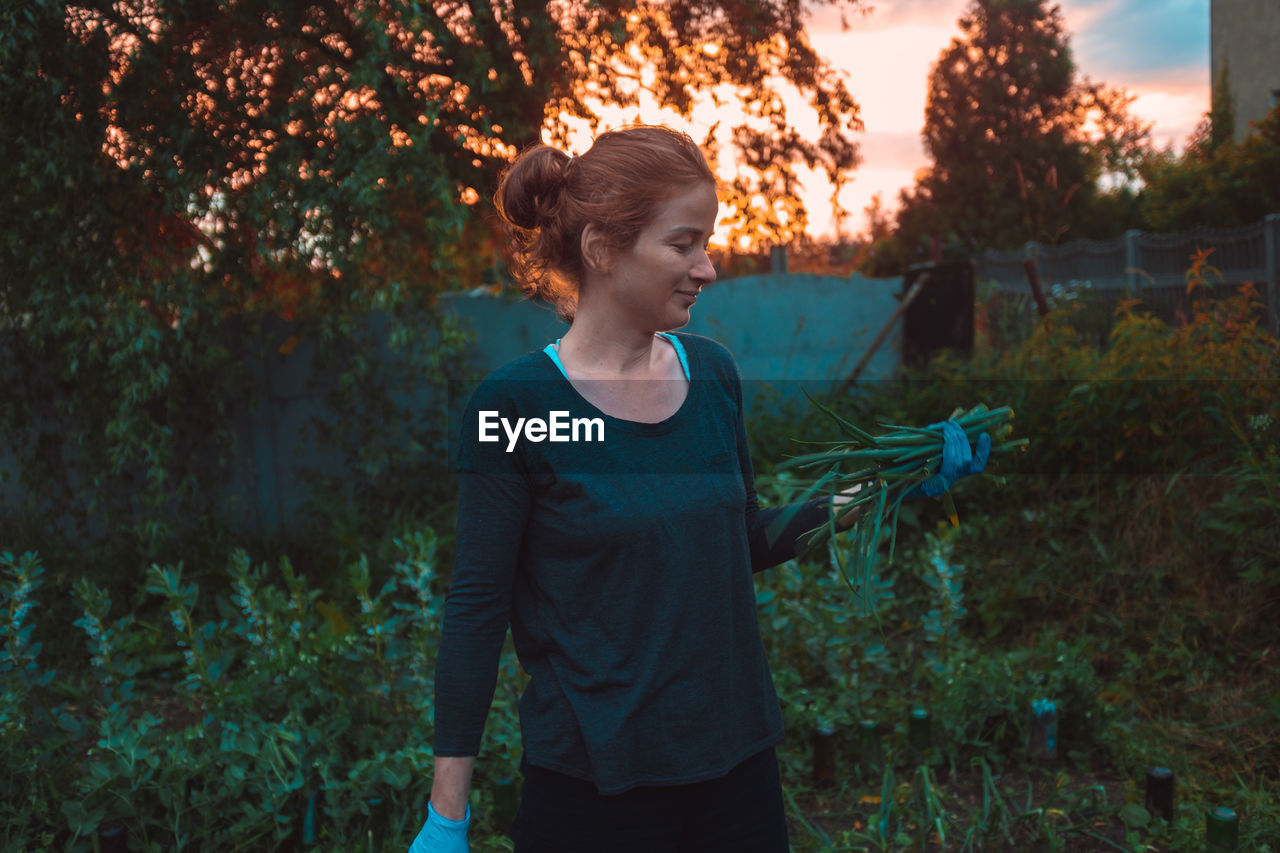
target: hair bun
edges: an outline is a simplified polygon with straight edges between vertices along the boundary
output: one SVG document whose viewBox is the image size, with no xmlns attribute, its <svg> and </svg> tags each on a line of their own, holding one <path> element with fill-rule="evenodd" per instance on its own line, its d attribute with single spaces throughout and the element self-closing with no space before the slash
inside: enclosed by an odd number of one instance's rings
<svg viewBox="0 0 1280 853">
<path fill-rule="evenodd" d="M 573 160 L 562 151 L 545 145 L 539 145 L 518 158 L 507 171 L 495 202 L 502 217 L 517 227 L 528 230 L 537 228 L 554 215 L 559 206 L 567 175 L 567 167 Z"/>
</svg>

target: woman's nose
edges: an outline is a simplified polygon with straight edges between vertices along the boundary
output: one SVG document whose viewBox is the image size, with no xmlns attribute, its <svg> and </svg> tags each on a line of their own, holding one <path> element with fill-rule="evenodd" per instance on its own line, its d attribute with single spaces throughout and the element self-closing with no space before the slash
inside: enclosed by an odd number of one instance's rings
<svg viewBox="0 0 1280 853">
<path fill-rule="evenodd" d="M 707 251 L 703 250 L 701 253 L 700 263 L 694 269 L 692 275 L 695 279 L 705 284 L 713 282 L 717 276 L 715 268 Z"/>
</svg>

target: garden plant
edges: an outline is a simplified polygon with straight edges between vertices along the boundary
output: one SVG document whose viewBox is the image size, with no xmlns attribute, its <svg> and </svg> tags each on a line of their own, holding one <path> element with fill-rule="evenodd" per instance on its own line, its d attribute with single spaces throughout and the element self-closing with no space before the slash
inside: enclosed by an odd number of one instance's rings
<svg viewBox="0 0 1280 853">
<path fill-rule="evenodd" d="M 859 542 L 842 535 L 801 559 L 757 576 L 758 615 L 790 733 L 780 748 L 794 850 L 1203 850 L 1208 809 L 1228 806 L 1238 817 L 1239 850 L 1280 851 L 1280 691 L 1275 673 L 1280 646 L 1280 357 L 1275 340 L 1257 326 L 1257 303 L 1249 289 L 1222 301 L 1201 300 L 1185 324 L 1170 328 L 1126 302 L 1101 348 L 1073 329 L 1070 305 L 1053 314 L 1014 348 L 936 361 L 925 371 L 823 404 L 853 423 L 924 424 L 982 399 L 1010 406 L 1028 452 L 995 456 L 987 473 L 955 489 L 956 519 L 939 500 L 903 504 L 893 560 L 884 529 L 871 572 L 840 572 Z M 295 559 L 259 544 L 210 559 L 208 547 L 192 542 L 191 559 L 130 566 L 128 583 L 106 584 L 68 559 L 0 546 L 0 750 L 6 766 L 0 808 L 0 851 L 314 850 L 404 851 L 425 812 L 432 772 L 432 673 L 448 576 L 448 528 L 405 516 L 343 528 L 340 563 Z M 517 806 L 520 747 L 515 707 L 524 676 L 507 648 L 473 793 L 473 850 L 510 850 L 502 832 Z M 831 435 L 830 417 L 802 400 L 778 403 L 749 423 L 763 502 L 781 502 L 792 487 L 785 461 Z M 1170 768 L 1176 782 L 1170 812 L 1148 798 L 1146 774 L 1154 765 Z M 815 731 L 821 726 L 833 771 L 814 777 Z"/>
</svg>

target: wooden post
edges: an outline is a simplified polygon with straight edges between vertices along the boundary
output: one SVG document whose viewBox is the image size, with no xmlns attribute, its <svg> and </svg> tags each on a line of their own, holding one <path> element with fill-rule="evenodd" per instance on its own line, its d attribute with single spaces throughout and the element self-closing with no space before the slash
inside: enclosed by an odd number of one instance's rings
<svg viewBox="0 0 1280 853">
<path fill-rule="evenodd" d="M 1146 809 L 1153 815 L 1159 816 L 1169 823 L 1173 821 L 1174 779 L 1172 771 L 1163 767 L 1153 767 L 1147 770 L 1146 779 Z"/>
<path fill-rule="evenodd" d="M 788 254 L 786 246 L 780 246 L 771 247 L 770 253 L 771 273 L 777 275 L 783 275 L 788 274 L 789 270 Z"/>
<path fill-rule="evenodd" d="M 1239 818 L 1235 811 L 1226 807 L 1214 807 L 1206 813 L 1206 833 L 1207 849 L 1213 851 L 1233 851 L 1237 848 L 1239 832 Z"/>
<path fill-rule="evenodd" d="M 822 786 L 830 786 L 835 784 L 835 748 L 836 730 L 829 726 L 818 726 L 813 735 L 813 780 L 815 785 Z"/>
<path fill-rule="evenodd" d="M 880 778 L 883 773 L 884 760 L 878 724 L 876 721 L 863 719 L 859 725 L 859 761 L 864 781 Z"/>
<path fill-rule="evenodd" d="M 1029 257 L 1023 261 L 1024 271 L 1037 306 L 1038 314 L 1042 319 L 1048 317 L 1050 310 L 1045 296 L 1035 260 Z"/>
<path fill-rule="evenodd" d="M 1142 268 L 1140 236 L 1142 236 L 1140 231 L 1131 229 L 1124 234 L 1125 255 L 1125 270 L 1130 290 L 1129 297 L 1137 297 L 1142 287 L 1141 280 Z"/>
<path fill-rule="evenodd" d="M 1029 748 L 1030 756 L 1036 760 L 1055 760 L 1058 754 L 1058 713 L 1055 701 L 1044 699 L 1035 699 L 1032 704 L 1031 712 Z"/>
<path fill-rule="evenodd" d="M 916 766 L 934 766 L 937 762 L 937 754 L 933 744 L 933 736 L 932 715 L 928 709 L 916 707 L 912 709 L 908 719 L 907 742 L 909 763 Z"/>
<path fill-rule="evenodd" d="M 1264 248 L 1267 280 L 1265 286 L 1265 296 L 1267 304 L 1267 322 L 1272 334 L 1280 336 L 1280 214 L 1273 213 L 1266 216 L 1263 222 Z"/>
<path fill-rule="evenodd" d="M 844 393 L 851 385 L 855 383 L 868 362 L 887 337 L 892 328 L 916 298 L 930 279 L 930 275 L 926 272 L 920 275 L 907 292 L 896 309 L 852 371 L 843 381 L 837 389 L 837 393 Z"/>
</svg>

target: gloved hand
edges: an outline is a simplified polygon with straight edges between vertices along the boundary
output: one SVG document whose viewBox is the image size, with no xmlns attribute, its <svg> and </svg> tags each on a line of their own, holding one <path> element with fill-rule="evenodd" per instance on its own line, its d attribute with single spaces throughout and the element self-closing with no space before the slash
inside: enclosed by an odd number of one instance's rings
<svg viewBox="0 0 1280 853">
<path fill-rule="evenodd" d="M 469 853 L 468 831 L 471 815 L 470 806 L 467 805 L 463 820 L 457 821 L 442 817 L 429 802 L 427 820 L 412 844 L 409 853 Z"/>
<path fill-rule="evenodd" d="M 991 437 L 986 433 L 980 434 L 975 447 L 971 447 L 964 431 L 956 422 L 950 420 L 929 426 L 941 426 L 943 433 L 943 452 L 939 471 L 909 491 L 907 497 L 936 497 L 945 493 L 962 477 L 981 473 L 985 468 L 991 449 Z"/>
</svg>

